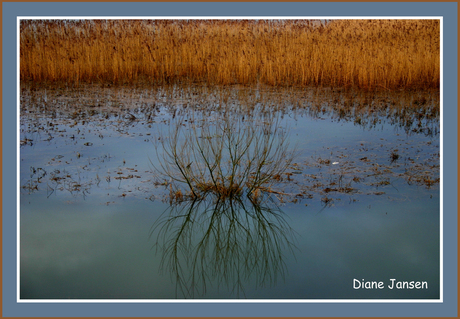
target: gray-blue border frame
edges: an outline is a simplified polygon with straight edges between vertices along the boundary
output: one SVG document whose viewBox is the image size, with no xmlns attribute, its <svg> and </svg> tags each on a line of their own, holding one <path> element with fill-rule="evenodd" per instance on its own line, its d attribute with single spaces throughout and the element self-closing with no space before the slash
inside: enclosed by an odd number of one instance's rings
<svg viewBox="0 0 460 319">
<path fill-rule="evenodd" d="M 390 2 L 351 2 L 321 3 L 307 2 L 275 3 L 271 2 L 235 3 L 204 2 L 162 3 L 143 2 L 135 3 L 103 2 L 95 3 L 83 2 L 63 3 L 49 2 L 3 2 L 3 94 L 2 98 L 3 196 L 2 210 L 3 218 L 3 317 L 75 317 L 115 317 L 132 316 L 147 317 L 158 316 L 169 317 L 210 316 L 291 317 L 328 316 L 337 317 L 348 316 L 357 317 L 364 316 L 457 317 L 457 193 L 457 101 L 458 76 L 457 71 L 457 2 L 408 2 L 404 3 Z M 443 17 L 444 25 L 444 79 L 444 114 L 443 118 L 444 148 L 444 180 L 444 303 L 214 303 L 16 303 L 16 228 L 17 194 L 16 167 L 18 159 L 16 155 L 17 144 L 16 70 L 17 64 L 16 53 L 17 16 L 177 16 L 233 16 L 237 17 L 252 16 L 325 16 L 329 17 L 360 16 L 384 16 L 389 17 L 432 16 Z"/>
</svg>

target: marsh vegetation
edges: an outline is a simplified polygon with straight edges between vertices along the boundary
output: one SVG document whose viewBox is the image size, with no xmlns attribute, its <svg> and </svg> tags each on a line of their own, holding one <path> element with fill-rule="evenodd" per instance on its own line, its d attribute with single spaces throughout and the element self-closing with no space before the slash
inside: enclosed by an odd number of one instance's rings
<svg viewBox="0 0 460 319">
<path fill-rule="evenodd" d="M 159 165 L 158 172 L 170 180 L 170 198 L 179 201 L 188 198 L 197 199 L 202 198 L 211 193 L 222 198 L 234 198 L 243 194 L 258 202 L 262 192 L 277 192 L 271 188 L 274 181 L 279 180 L 290 166 L 294 158 L 294 150 L 289 149 L 288 135 L 280 125 L 280 121 L 270 115 L 260 116 L 255 113 L 243 120 L 239 116 L 226 113 L 218 115 L 214 118 L 179 118 L 166 135 L 159 137 L 161 148 L 156 154 L 162 154 L 158 161 Z M 188 122 L 188 128 L 184 128 L 184 122 Z M 184 191 L 183 185 L 187 187 Z"/>
<path fill-rule="evenodd" d="M 146 83 L 153 84 L 185 84 L 198 83 L 210 85 L 229 85 L 233 84 L 252 85 L 260 84 L 285 87 L 296 86 L 351 87 L 366 89 L 389 89 L 438 88 L 440 81 L 440 20 L 333 20 L 328 23 L 308 20 L 87 20 L 80 21 L 50 20 L 22 20 L 20 25 L 21 79 L 25 81 L 53 82 L 61 81 L 69 85 L 78 85 L 82 83 L 100 83 L 105 85 Z"/>
</svg>

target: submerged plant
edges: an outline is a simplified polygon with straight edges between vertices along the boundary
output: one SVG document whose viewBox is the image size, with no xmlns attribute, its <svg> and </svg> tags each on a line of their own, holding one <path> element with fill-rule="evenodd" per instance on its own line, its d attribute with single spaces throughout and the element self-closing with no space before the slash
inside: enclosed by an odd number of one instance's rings
<svg viewBox="0 0 460 319">
<path fill-rule="evenodd" d="M 180 119 L 170 128 L 168 136 L 161 136 L 156 147 L 159 164 L 157 169 L 164 178 L 170 182 L 170 201 L 182 200 L 187 197 L 192 199 L 201 198 L 210 193 L 225 198 L 231 198 L 245 194 L 254 200 L 260 198 L 260 192 L 272 192 L 271 186 L 277 181 L 276 176 L 281 176 L 293 161 L 294 152 L 289 149 L 286 130 L 280 127 L 279 119 L 272 116 L 261 116 L 245 122 L 238 114 L 234 116 L 226 114 L 222 117 L 211 119 L 207 118 L 190 120 Z M 188 122 L 189 127 L 184 126 Z"/>
</svg>

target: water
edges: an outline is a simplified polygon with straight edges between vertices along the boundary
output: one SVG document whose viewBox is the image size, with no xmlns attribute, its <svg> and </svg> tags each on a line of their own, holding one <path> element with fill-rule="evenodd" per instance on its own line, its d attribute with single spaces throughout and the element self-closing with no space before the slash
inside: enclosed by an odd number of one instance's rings
<svg viewBox="0 0 460 319">
<path fill-rule="evenodd" d="M 20 299 L 174 299 L 188 298 L 211 299 L 387 299 L 439 299 L 440 254 L 439 133 L 439 122 L 426 116 L 410 125 L 401 117 L 378 114 L 366 116 L 338 117 L 336 110 L 324 107 L 322 112 L 311 112 L 312 107 L 280 111 L 280 126 L 289 128 L 291 145 L 296 145 L 298 152 L 293 164 L 277 185 L 279 192 L 267 194 L 256 204 L 249 200 L 219 201 L 212 197 L 201 201 L 170 204 L 168 185 L 153 167 L 159 165 L 154 144 L 182 116 L 210 119 L 224 103 L 201 91 L 190 94 L 175 90 L 173 98 L 164 91 L 116 89 L 81 98 L 81 92 L 23 92 L 21 97 L 20 154 Z M 427 282 L 428 289 L 389 289 L 392 280 Z M 384 282 L 384 289 L 353 289 L 353 280 Z"/>
</svg>

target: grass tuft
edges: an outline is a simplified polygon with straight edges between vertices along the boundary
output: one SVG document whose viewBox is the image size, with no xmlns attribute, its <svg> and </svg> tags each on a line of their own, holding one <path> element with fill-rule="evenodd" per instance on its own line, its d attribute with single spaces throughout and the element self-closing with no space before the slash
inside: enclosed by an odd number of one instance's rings
<svg viewBox="0 0 460 319">
<path fill-rule="evenodd" d="M 171 125 L 168 134 L 160 136 L 156 147 L 159 165 L 156 169 L 167 182 L 169 180 L 171 202 L 181 201 L 185 199 L 201 199 L 211 194 L 221 199 L 230 198 L 236 198 L 245 195 L 257 202 L 263 192 L 271 192 L 271 187 L 287 169 L 293 160 L 294 152 L 290 150 L 286 132 L 279 125 L 279 120 L 270 116 L 255 118 L 251 121 L 243 121 L 240 117 L 227 114 L 222 118 L 194 120 L 188 120 L 190 127 L 184 127 L 185 119 L 179 118 L 175 124 Z"/>
</svg>

